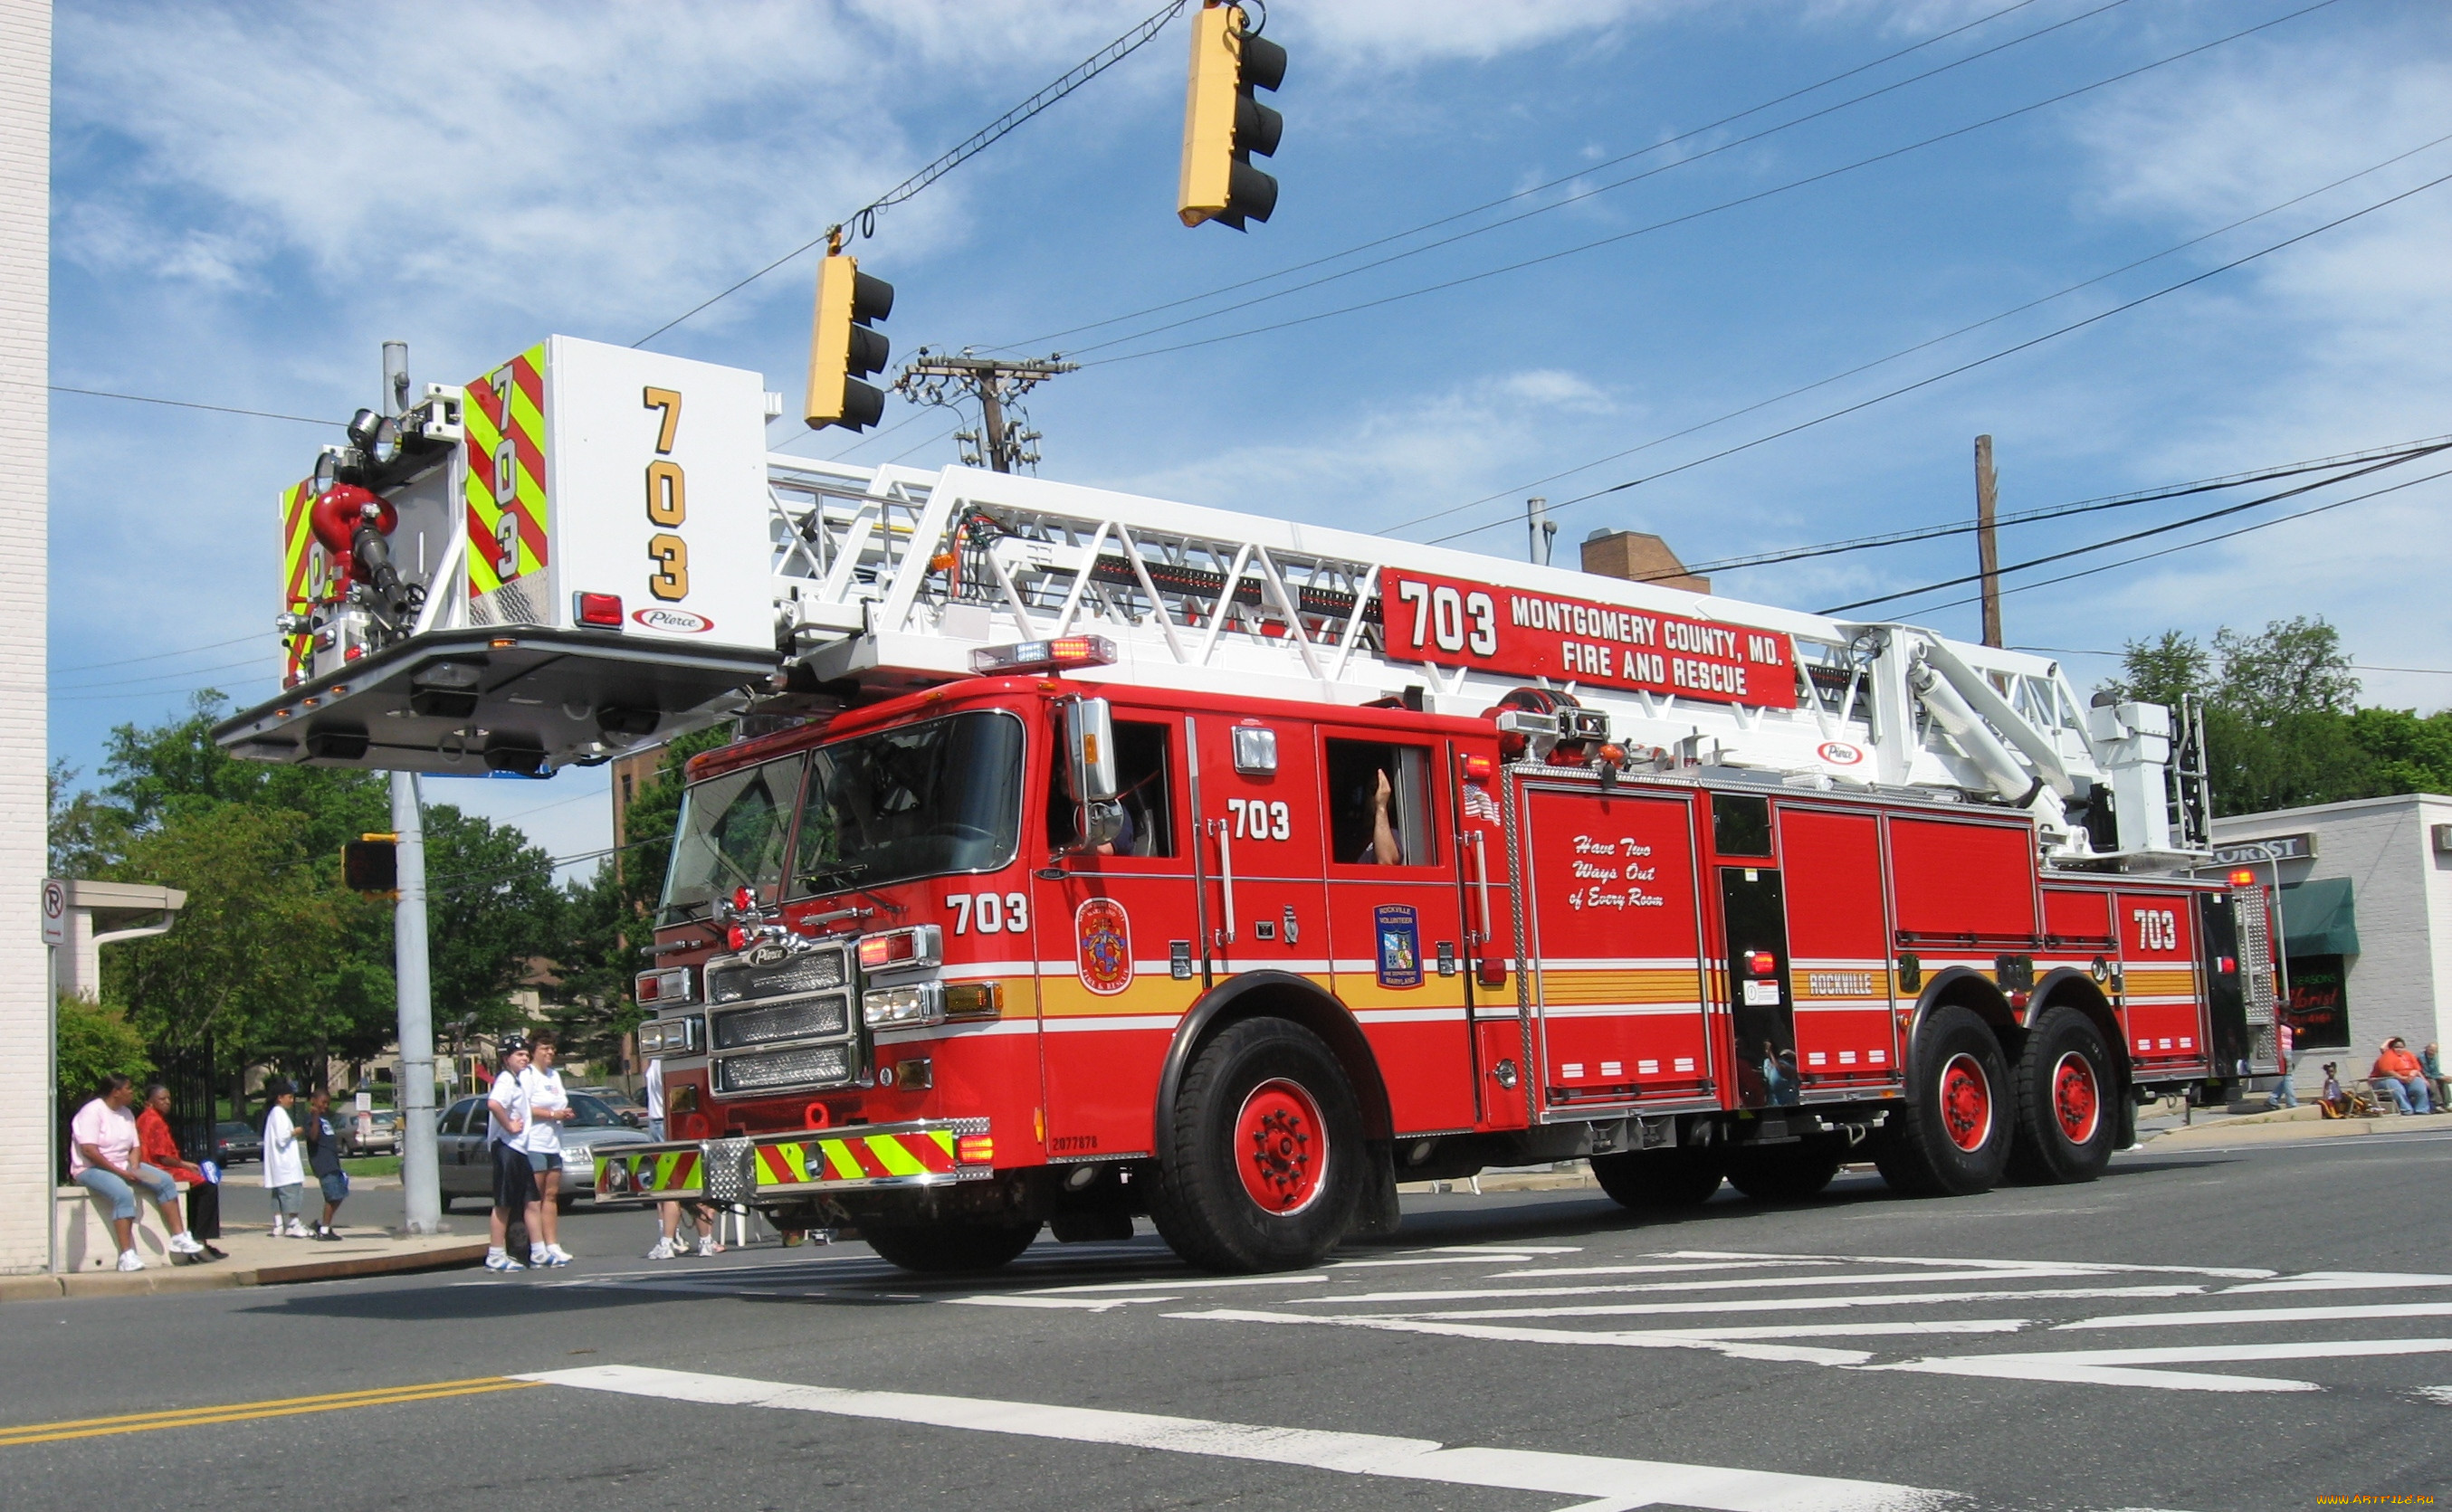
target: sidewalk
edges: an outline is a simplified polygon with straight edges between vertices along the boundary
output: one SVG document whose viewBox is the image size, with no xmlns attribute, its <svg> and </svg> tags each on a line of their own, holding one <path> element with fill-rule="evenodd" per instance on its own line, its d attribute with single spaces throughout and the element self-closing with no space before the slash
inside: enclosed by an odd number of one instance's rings
<svg viewBox="0 0 2452 1512">
<path fill-rule="evenodd" d="M 227 1228 L 216 1244 L 230 1255 L 227 1260 L 195 1265 L 173 1265 L 149 1257 L 145 1271 L 94 1270 L 64 1275 L 0 1276 L 0 1302 L 191 1291 L 286 1284 L 478 1265 L 486 1253 L 483 1219 L 465 1232 L 414 1238 L 397 1237 L 376 1227 L 346 1228 L 340 1242 L 270 1238 L 264 1227 Z"/>
<path fill-rule="evenodd" d="M 2235 1113 L 2217 1108 L 2198 1108 L 2186 1122 L 2180 1111 L 2157 1112 L 2142 1108 L 2138 1122 L 2139 1148 L 2159 1150 L 2246 1144 L 2282 1143 L 2380 1134 L 2452 1132 L 2452 1116 L 2384 1113 L 2370 1117 L 2326 1119 L 2311 1102 L 2294 1109 Z"/>
</svg>

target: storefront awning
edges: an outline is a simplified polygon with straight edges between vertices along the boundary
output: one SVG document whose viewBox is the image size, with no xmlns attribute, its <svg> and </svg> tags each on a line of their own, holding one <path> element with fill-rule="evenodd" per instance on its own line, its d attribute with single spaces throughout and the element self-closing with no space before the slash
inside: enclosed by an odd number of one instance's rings
<svg viewBox="0 0 2452 1512">
<path fill-rule="evenodd" d="M 2285 885 L 2280 890 L 2285 952 L 2288 956 L 2352 955 L 2360 953 L 2351 881 L 2346 878 L 2328 878 Z"/>
</svg>

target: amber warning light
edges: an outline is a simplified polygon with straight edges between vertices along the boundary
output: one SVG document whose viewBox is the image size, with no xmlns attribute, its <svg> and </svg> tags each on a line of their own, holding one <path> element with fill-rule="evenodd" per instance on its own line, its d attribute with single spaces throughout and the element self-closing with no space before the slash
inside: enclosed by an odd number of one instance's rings
<svg viewBox="0 0 2452 1512">
<path fill-rule="evenodd" d="M 2251 870 L 2243 869 L 2231 872 L 2227 880 L 2233 885 L 2242 887 L 2254 885 L 2257 879 L 2256 874 Z"/>
<path fill-rule="evenodd" d="M 974 673 L 982 677 L 1114 664 L 1116 658 L 1115 643 L 1101 636 L 1071 636 L 978 649 L 971 654 Z"/>
</svg>

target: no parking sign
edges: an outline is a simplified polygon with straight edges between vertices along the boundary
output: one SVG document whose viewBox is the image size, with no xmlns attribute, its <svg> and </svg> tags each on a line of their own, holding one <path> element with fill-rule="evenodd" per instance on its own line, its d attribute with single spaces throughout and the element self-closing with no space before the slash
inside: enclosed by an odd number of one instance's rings
<svg viewBox="0 0 2452 1512">
<path fill-rule="evenodd" d="M 64 946 L 67 938 L 67 913 L 66 884 L 60 879 L 45 879 L 42 893 L 42 939 L 47 946 Z"/>
</svg>

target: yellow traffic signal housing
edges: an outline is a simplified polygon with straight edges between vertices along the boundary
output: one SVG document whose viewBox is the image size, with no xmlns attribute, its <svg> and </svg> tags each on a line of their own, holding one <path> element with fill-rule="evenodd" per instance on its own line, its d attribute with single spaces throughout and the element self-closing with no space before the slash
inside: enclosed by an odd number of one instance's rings
<svg viewBox="0 0 2452 1512">
<path fill-rule="evenodd" d="M 398 888 L 397 870 L 397 835 L 392 834 L 372 834 L 344 844 L 341 852 L 344 887 L 366 895 L 396 896 Z"/>
<path fill-rule="evenodd" d="M 821 261 L 818 276 L 805 420 L 810 428 L 837 425 L 856 430 L 878 423 L 883 413 L 883 393 L 860 379 L 883 368 L 890 354 L 890 341 L 872 324 L 890 316 L 895 292 L 890 285 L 859 271 L 856 258 L 834 253 Z"/>
<path fill-rule="evenodd" d="M 1282 133 L 1282 115 L 1255 100 L 1255 88 L 1275 90 L 1283 81 L 1287 59 L 1285 49 L 1250 31 L 1242 7 L 1210 1 L 1194 18 L 1177 215 L 1187 226 L 1214 220 L 1242 230 L 1247 220 L 1268 221 L 1279 189 L 1275 177 L 1250 166 L 1251 155 L 1273 156 Z"/>
</svg>

